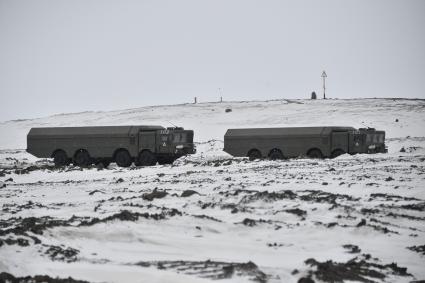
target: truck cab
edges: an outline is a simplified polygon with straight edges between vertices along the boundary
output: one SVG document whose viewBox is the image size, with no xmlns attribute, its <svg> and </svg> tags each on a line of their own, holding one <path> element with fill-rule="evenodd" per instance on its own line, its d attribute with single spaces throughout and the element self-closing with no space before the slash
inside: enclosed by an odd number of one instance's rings
<svg viewBox="0 0 425 283">
<path fill-rule="evenodd" d="M 193 130 L 185 130 L 181 127 L 172 127 L 174 128 L 169 127 L 169 128 L 159 131 L 159 136 L 160 140 L 159 145 L 159 154 L 162 151 L 172 152 L 175 156 L 180 156 L 188 154 L 192 154 L 196 152 L 196 149 L 193 143 L 194 134 Z"/>
<path fill-rule="evenodd" d="M 193 130 L 185 130 L 181 127 L 172 127 L 160 129 L 152 131 L 147 131 L 145 130 L 139 131 L 138 146 L 138 152 L 140 153 L 138 165 L 143 165 L 152 163 L 151 159 L 155 159 L 161 164 L 173 162 L 176 159 L 187 154 L 192 154 L 196 152 L 196 149 L 193 143 L 194 134 Z M 151 155 L 155 155 L 155 158 Z"/>
<path fill-rule="evenodd" d="M 385 144 L 385 131 L 377 131 L 373 128 L 361 128 L 350 133 L 350 137 L 349 152 L 353 154 L 356 153 L 387 153 L 387 148 Z"/>
</svg>

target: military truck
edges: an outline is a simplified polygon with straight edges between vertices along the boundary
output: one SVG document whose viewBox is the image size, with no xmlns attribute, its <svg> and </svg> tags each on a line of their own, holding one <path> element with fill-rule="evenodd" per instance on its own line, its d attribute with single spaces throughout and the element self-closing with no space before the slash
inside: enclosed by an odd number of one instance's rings
<svg viewBox="0 0 425 283">
<path fill-rule="evenodd" d="M 352 154 L 361 153 L 370 153 L 387 152 L 385 144 L 385 132 L 376 130 L 372 128 L 364 128 L 356 129 L 352 127 L 285 127 L 281 128 L 260 128 L 228 129 L 224 137 L 224 151 L 236 157 L 243 157 L 247 156 L 250 160 L 262 158 L 281 159 L 306 156 L 312 158 L 324 158 L 328 157 L 333 158 L 346 153 Z"/>
<path fill-rule="evenodd" d="M 195 153 L 196 149 L 193 143 L 193 138 L 194 134 L 192 130 L 185 130 L 181 127 L 167 128 L 160 126 L 97 126 L 93 127 L 58 127 L 32 128 L 27 135 L 27 152 L 39 158 L 52 158 L 56 166 L 63 166 L 72 163 L 78 166 L 85 167 L 91 164 L 102 164 L 106 167 L 112 162 L 116 162 L 119 167 L 127 167 L 134 163 L 139 166 L 150 166 L 158 163 L 171 163 L 180 156 Z"/>
</svg>

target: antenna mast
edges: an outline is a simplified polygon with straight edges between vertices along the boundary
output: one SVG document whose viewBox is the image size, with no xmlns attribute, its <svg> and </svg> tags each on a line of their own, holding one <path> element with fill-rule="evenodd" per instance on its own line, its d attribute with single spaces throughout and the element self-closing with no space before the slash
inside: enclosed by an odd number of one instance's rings
<svg viewBox="0 0 425 283">
<path fill-rule="evenodd" d="M 326 88 L 325 85 L 325 80 L 327 76 L 326 72 L 324 71 L 322 72 L 323 84 L 323 99 L 326 99 L 326 95 L 325 92 Z"/>
</svg>

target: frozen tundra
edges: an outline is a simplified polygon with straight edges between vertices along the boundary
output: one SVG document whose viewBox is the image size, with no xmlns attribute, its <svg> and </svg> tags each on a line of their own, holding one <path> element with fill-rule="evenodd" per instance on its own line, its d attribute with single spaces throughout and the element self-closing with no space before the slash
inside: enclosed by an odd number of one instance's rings
<svg viewBox="0 0 425 283">
<path fill-rule="evenodd" d="M 170 163 L 179 157 L 183 155 L 195 153 L 195 148 L 193 142 L 193 138 L 194 134 L 192 130 L 185 130 L 181 127 L 167 128 L 160 126 L 96 126 L 94 127 L 54 127 L 32 128 L 27 135 L 27 152 L 39 158 L 53 158 L 54 162 L 56 166 L 62 166 L 70 164 L 71 162 L 75 165 L 84 167 L 94 163 L 96 164 L 101 163 L 106 167 L 112 162 L 116 162 L 118 166 L 127 167 L 134 163 L 139 166 L 149 166 L 158 163 Z"/>
<path fill-rule="evenodd" d="M 352 127 L 284 127 L 280 128 L 252 128 L 228 129 L 224 137 L 224 151 L 236 157 L 243 157 L 247 156 L 251 160 L 261 158 L 280 159 L 304 156 L 315 158 L 336 157 L 345 153 L 353 154 L 360 153 L 383 153 L 387 152 L 385 144 L 385 132 L 376 130 L 372 128 L 364 128 L 356 129 Z"/>
</svg>

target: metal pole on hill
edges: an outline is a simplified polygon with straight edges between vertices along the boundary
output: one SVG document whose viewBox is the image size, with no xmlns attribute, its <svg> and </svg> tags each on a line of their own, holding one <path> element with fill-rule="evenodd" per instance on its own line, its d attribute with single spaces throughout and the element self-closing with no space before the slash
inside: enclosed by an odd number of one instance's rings
<svg viewBox="0 0 425 283">
<path fill-rule="evenodd" d="M 326 89 L 325 84 L 325 80 L 327 76 L 327 75 L 325 71 L 322 72 L 323 84 L 323 99 L 326 99 L 325 90 Z"/>
</svg>

